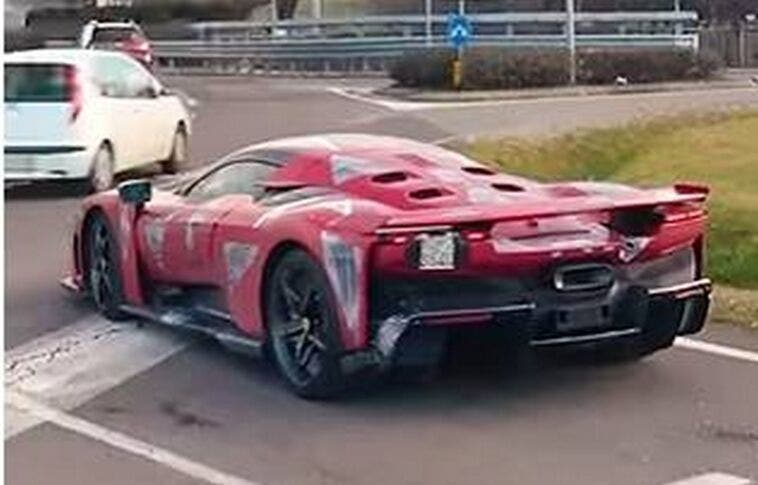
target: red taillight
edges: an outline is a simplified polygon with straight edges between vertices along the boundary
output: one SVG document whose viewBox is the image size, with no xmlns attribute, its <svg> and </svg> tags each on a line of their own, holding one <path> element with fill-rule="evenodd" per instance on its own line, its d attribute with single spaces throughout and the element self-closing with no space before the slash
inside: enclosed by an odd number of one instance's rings
<svg viewBox="0 0 758 485">
<path fill-rule="evenodd" d="M 118 47 L 124 50 L 135 52 L 144 53 L 149 51 L 150 47 L 149 42 L 145 39 L 138 36 L 133 36 L 122 42 L 118 43 Z"/>
<path fill-rule="evenodd" d="M 78 69 L 73 66 L 67 66 L 65 70 L 65 76 L 66 90 L 71 108 L 70 115 L 70 123 L 76 121 L 82 109 L 82 90 L 80 82 Z"/>
</svg>

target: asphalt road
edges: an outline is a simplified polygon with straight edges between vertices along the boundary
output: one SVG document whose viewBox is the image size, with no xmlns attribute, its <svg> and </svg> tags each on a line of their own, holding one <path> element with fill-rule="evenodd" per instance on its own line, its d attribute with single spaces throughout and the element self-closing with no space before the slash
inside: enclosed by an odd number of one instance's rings
<svg viewBox="0 0 758 485">
<path fill-rule="evenodd" d="M 6 483 L 94 484 L 203 483 L 235 484 L 486 483 L 651 484 L 710 478 L 720 485 L 758 481 L 758 335 L 726 326 L 711 326 L 699 339 L 747 351 L 723 355 L 676 347 L 633 365 L 601 366 L 551 359 L 540 360 L 534 368 L 495 372 L 483 366 L 455 366 L 427 385 L 395 383 L 339 401 L 322 404 L 293 398 L 267 364 L 227 353 L 210 343 L 128 323 L 112 326 L 93 315 L 90 306 L 67 296 L 56 286 L 66 258 L 67 229 L 79 196 L 67 189 L 38 187 L 6 193 L 5 218 L 6 309 L 5 318 L 6 386 L 40 398 L 26 407 L 23 395 L 6 407 Z M 344 80 L 194 78 L 167 80 L 199 101 L 191 146 L 196 166 L 241 146 L 273 137 L 329 131 L 394 134 L 432 142 L 480 134 L 551 134 L 580 127 L 606 125 L 653 114 L 758 106 L 758 90 L 745 90 L 594 97 L 422 107 L 382 103 L 364 97 L 363 90 L 381 81 Z M 24 425 L 8 434 L 8 422 Z"/>
</svg>

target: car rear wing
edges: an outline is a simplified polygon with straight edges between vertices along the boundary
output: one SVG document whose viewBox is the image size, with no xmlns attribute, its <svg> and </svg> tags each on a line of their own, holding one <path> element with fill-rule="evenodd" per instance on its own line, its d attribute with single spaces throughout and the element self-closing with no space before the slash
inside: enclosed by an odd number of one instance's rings
<svg viewBox="0 0 758 485">
<path fill-rule="evenodd" d="M 557 197 L 547 200 L 468 206 L 457 208 L 449 208 L 422 210 L 389 218 L 377 232 L 393 232 L 433 226 L 449 226 L 540 218 L 546 218 L 586 213 L 609 212 L 613 213 L 628 210 L 692 204 L 701 205 L 705 200 L 709 192 L 707 187 L 689 184 L 678 184 L 670 188 L 642 190 L 638 192 L 622 193 L 613 196 L 585 195 L 581 196 Z"/>
</svg>

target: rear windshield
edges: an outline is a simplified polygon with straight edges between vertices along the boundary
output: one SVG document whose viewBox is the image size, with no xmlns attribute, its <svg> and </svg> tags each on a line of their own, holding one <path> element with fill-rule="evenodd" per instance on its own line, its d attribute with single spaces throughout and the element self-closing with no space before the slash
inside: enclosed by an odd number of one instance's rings
<svg viewBox="0 0 758 485">
<path fill-rule="evenodd" d="M 70 100 L 70 91 L 68 87 L 67 78 L 72 66 L 57 64 L 5 64 L 4 74 L 5 90 L 4 98 L 5 102 L 65 102 Z"/>
<path fill-rule="evenodd" d="M 139 37 L 139 33 L 133 28 L 109 28 L 105 29 L 95 29 L 92 41 L 93 44 L 103 44 L 121 42 L 126 41 L 133 37 Z"/>
</svg>

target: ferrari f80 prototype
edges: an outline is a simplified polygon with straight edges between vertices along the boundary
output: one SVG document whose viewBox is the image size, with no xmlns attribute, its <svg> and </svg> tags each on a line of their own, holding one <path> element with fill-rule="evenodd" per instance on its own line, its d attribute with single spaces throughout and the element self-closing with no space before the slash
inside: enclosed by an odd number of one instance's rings
<svg viewBox="0 0 758 485">
<path fill-rule="evenodd" d="M 230 346 L 269 351 L 285 379 L 300 396 L 324 397 L 342 390 L 353 375 L 400 366 L 435 366 L 444 355 L 451 336 L 481 327 L 500 328 L 505 339 L 518 337 L 525 347 L 569 346 L 601 348 L 616 356 L 639 357 L 671 345 L 676 335 L 696 333 L 704 326 L 712 284 L 702 275 L 707 188 L 690 183 L 649 190 L 598 182 L 542 183 L 501 173 L 446 149 L 405 139 L 349 134 L 280 139 L 242 149 L 197 172 L 186 174 L 161 191 L 146 181 L 124 182 L 118 189 L 85 198 L 72 239 L 72 272 L 64 281 L 67 286 L 91 296 L 100 312 L 110 319 L 129 315 L 207 333 Z"/>
</svg>

